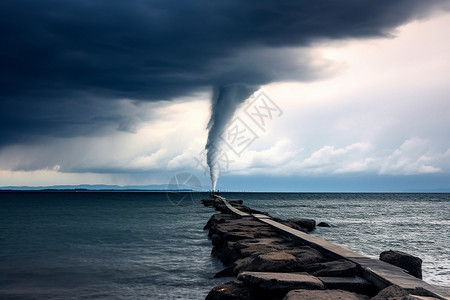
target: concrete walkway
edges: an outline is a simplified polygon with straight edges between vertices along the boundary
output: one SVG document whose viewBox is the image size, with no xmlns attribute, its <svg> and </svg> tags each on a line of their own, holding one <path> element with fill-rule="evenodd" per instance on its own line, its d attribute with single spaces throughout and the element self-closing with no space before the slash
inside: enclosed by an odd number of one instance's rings
<svg viewBox="0 0 450 300">
<path fill-rule="evenodd" d="M 224 203 L 231 212 L 241 217 L 252 217 L 273 227 L 282 234 L 290 237 L 295 240 L 308 245 L 336 259 L 346 259 L 355 263 L 362 269 L 365 279 L 371 282 L 380 289 L 384 288 L 391 285 L 395 285 L 408 290 L 413 290 L 417 288 L 421 288 L 430 292 L 434 297 L 442 299 L 450 300 L 450 287 L 442 287 L 429 284 L 407 273 L 402 269 L 398 267 L 382 261 L 370 258 L 329 242 L 320 238 L 305 233 L 275 221 L 267 215 L 246 213 L 239 210 L 230 205 L 226 199 L 221 197 Z"/>
</svg>

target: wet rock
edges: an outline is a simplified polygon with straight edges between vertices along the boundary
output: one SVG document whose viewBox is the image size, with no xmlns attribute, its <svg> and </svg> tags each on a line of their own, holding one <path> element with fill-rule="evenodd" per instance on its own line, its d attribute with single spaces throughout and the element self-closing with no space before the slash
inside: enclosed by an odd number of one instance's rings
<svg viewBox="0 0 450 300">
<path fill-rule="evenodd" d="M 256 271 L 279 272 L 283 272 L 292 270 L 295 266 L 297 260 L 295 256 L 284 251 L 280 251 L 278 252 L 272 252 L 237 260 L 234 265 L 233 273 L 237 274 L 243 271 Z"/>
<path fill-rule="evenodd" d="M 281 223 L 288 226 L 292 228 L 303 232 L 307 233 L 310 231 L 306 228 L 304 228 L 300 226 L 293 222 L 289 221 L 285 221 L 281 222 Z"/>
<path fill-rule="evenodd" d="M 216 211 L 228 212 L 228 208 L 226 206 L 223 202 L 217 202 L 214 204 L 214 208 L 216 209 Z"/>
<path fill-rule="evenodd" d="M 222 244 L 222 238 L 217 234 L 213 234 L 211 237 L 211 241 L 213 246 L 218 246 Z"/>
<path fill-rule="evenodd" d="M 256 300 L 261 299 L 253 289 L 247 285 L 245 285 L 240 281 L 232 281 L 227 283 L 221 284 L 213 288 L 206 297 L 205 300 L 233 300 L 237 299 L 246 300 Z"/>
<path fill-rule="evenodd" d="M 361 294 L 369 295 L 371 296 L 375 295 L 378 291 L 375 286 L 363 278 L 356 276 L 351 277 L 318 277 L 318 279 L 322 281 L 326 289 L 339 289 L 356 293 Z"/>
<path fill-rule="evenodd" d="M 338 260 L 325 262 L 321 262 L 309 265 L 304 270 L 315 276 L 334 277 L 349 277 L 357 275 L 361 272 L 360 271 L 356 264 L 344 259 Z"/>
<path fill-rule="evenodd" d="M 316 227 L 316 221 L 312 219 L 298 218 L 300 219 L 289 219 L 288 221 L 293 223 L 302 228 L 305 228 L 308 232 L 313 231 Z"/>
<path fill-rule="evenodd" d="M 237 250 L 241 258 L 252 256 L 257 256 L 255 255 L 261 254 L 278 251 L 283 249 L 284 247 L 281 245 L 272 244 L 260 243 L 256 243 L 258 244 L 249 245 L 248 247 L 238 248 Z M 238 245 L 235 246 L 238 247 Z"/>
<path fill-rule="evenodd" d="M 243 231 L 241 232 L 247 232 L 251 231 L 255 233 L 266 230 L 270 230 L 275 233 L 269 226 L 258 221 L 250 218 L 244 218 L 240 219 L 230 219 L 223 222 L 218 222 L 214 224 L 216 226 L 211 226 L 210 228 L 213 232 L 218 234 L 222 236 L 226 234 L 226 233 Z"/>
<path fill-rule="evenodd" d="M 376 296 L 371 298 L 371 300 L 395 300 L 399 299 L 399 300 L 404 296 L 408 295 L 410 293 L 407 291 L 397 286 L 393 285 L 390 286 L 380 291 Z"/>
<path fill-rule="evenodd" d="M 298 290 L 293 290 L 289 291 L 283 300 L 335 300 L 339 299 L 346 300 L 367 300 L 370 298 L 367 296 L 341 290 L 310 290 L 296 289 Z"/>
<path fill-rule="evenodd" d="M 211 253 L 212 255 L 217 257 L 218 258 L 222 261 L 224 265 L 230 265 L 240 258 L 241 258 L 238 252 L 236 251 L 235 246 L 236 242 L 228 241 L 227 241 L 221 246 L 217 246 L 213 248 Z"/>
<path fill-rule="evenodd" d="M 321 223 L 317 224 L 317 227 L 331 227 L 331 225 L 325 222 L 319 222 Z"/>
<path fill-rule="evenodd" d="M 238 275 L 238 280 L 239 280 L 252 286 L 255 286 L 266 291 L 278 292 L 283 291 L 287 292 L 292 289 L 324 289 L 324 284 L 316 277 L 310 275 L 290 273 L 283 273 L 261 272 L 243 272 Z"/>
<path fill-rule="evenodd" d="M 224 240 L 229 241 L 236 241 L 246 239 L 251 239 L 255 238 L 255 233 L 252 231 L 247 231 L 249 232 L 243 231 L 235 231 L 233 232 L 229 232 L 224 234 L 223 236 Z"/>
<path fill-rule="evenodd" d="M 219 213 L 211 216 L 207 223 L 204 227 L 204 230 L 210 229 L 213 225 L 221 223 L 225 223 L 227 220 L 231 220 L 235 218 L 230 214 L 220 213 Z"/>
<path fill-rule="evenodd" d="M 287 241 L 283 244 L 271 242 L 271 239 L 262 239 L 260 242 L 253 245 L 247 240 L 242 241 L 243 245 L 249 245 L 238 250 L 237 251 L 241 258 L 235 262 L 235 274 L 241 271 L 258 271 L 277 272 L 300 271 L 304 270 L 309 265 L 327 260 L 327 258 L 320 252 L 308 246 L 294 246 L 291 242 Z M 235 246 L 239 248 L 238 245 L 242 242 L 237 242 Z"/>
<path fill-rule="evenodd" d="M 231 277 L 233 276 L 233 267 L 229 267 L 224 269 L 223 270 L 218 272 L 218 273 L 215 274 L 214 278 Z"/>
<path fill-rule="evenodd" d="M 308 266 L 315 263 L 321 262 L 327 260 L 327 257 L 320 252 L 308 246 L 301 246 L 297 245 L 292 248 L 294 249 L 286 250 L 286 252 L 293 255 L 297 258 L 295 268 L 298 270 L 302 270 Z"/>
<path fill-rule="evenodd" d="M 282 236 L 276 236 L 272 237 L 268 237 L 248 240 L 244 240 L 237 242 L 236 246 L 240 249 L 242 249 L 257 246 L 268 246 L 280 248 L 283 247 L 291 246 L 292 243 L 289 239 Z"/>
<path fill-rule="evenodd" d="M 422 260 L 418 257 L 399 251 L 394 251 L 390 250 L 381 253 L 379 259 L 388 263 L 392 264 L 401 268 L 407 271 L 408 273 L 417 278 L 422 279 Z"/>
<path fill-rule="evenodd" d="M 218 204 L 218 200 L 213 198 L 205 198 L 207 199 L 202 199 L 201 201 L 204 206 L 211 207 L 215 205 L 217 202 Z"/>
<path fill-rule="evenodd" d="M 243 204 L 243 200 L 228 200 L 229 203 L 234 206 L 235 205 L 241 205 Z"/>
<path fill-rule="evenodd" d="M 380 291 L 375 297 L 371 298 L 371 300 L 407 300 L 410 295 L 423 296 L 428 297 L 432 296 L 430 292 L 420 287 L 411 290 L 407 290 L 395 285 L 392 285 Z"/>
</svg>

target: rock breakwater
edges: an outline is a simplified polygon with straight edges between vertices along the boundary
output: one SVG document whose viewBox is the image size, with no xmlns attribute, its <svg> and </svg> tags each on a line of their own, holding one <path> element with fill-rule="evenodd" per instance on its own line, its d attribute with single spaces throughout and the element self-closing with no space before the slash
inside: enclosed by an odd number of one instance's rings
<svg viewBox="0 0 450 300">
<path fill-rule="evenodd" d="M 233 277 L 231 281 L 215 286 L 205 299 L 340 299 L 401 299 L 411 294 L 412 291 L 397 287 L 395 297 L 372 282 L 367 280 L 364 275 L 365 269 L 350 260 L 329 255 L 316 249 L 305 243 L 300 242 L 282 234 L 275 228 L 254 217 L 257 216 L 270 218 L 267 213 L 254 210 L 244 205 L 242 201 L 227 201 L 216 194 L 202 201 L 204 205 L 215 208 L 219 213 L 214 214 L 203 228 L 209 231 L 208 235 L 213 245 L 212 255 L 218 258 L 224 265 L 224 270 L 217 273 L 215 277 Z M 279 223 L 302 232 L 308 232 L 313 231 L 316 225 L 314 220 L 306 219 L 286 220 L 274 219 Z M 419 296 L 434 296 L 426 290 L 414 291 Z M 236 209 L 246 214 L 236 214 Z"/>
</svg>

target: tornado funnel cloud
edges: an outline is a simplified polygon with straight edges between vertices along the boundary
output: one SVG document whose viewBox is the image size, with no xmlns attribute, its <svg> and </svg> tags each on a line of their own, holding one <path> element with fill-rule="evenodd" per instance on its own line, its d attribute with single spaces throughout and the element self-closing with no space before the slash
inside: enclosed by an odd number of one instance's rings
<svg viewBox="0 0 450 300">
<path fill-rule="evenodd" d="M 208 131 L 208 138 L 205 148 L 207 152 L 206 156 L 211 178 L 212 190 L 216 190 L 217 181 L 220 174 L 220 168 L 218 167 L 218 163 L 220 147 L 220 135 L 225 130 L 227 125 L 231 120 L 237 108 L 256 91 L 257 91 L 259 87 L 242 84 L 230 84 L 221 86 L 215 87 L 213 93 L 211 101 L 211 116 L 207 126 Z"/>
</svg>

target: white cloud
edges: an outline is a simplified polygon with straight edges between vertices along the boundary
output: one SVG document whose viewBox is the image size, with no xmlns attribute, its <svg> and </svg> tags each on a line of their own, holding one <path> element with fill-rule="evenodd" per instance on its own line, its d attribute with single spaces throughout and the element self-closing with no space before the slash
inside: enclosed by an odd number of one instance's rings
<svg viewBox="0 0 450 300">
<path fill-rule="evenodd" d="M 308 157 L 296 164 L 297 173 L 306 174 L 325 174 L 342 173 L 353 172 L 368 171 L 362 166 L 367 166 L 373 160 L 370 158 L 365 158 L 367 152 L 373 147 L 368 143 L 358 142 L 342 148 L 336 148 L 334 146 L 327 145 L 314 152 Z M 361 162 L 357 160 L 361 158 Z"/>
<path fill-rule="evenodd" d="M 73 182 L 85 183 L 94 178 L 96 183 L 124 183 L 124 174 L 129 173 L 140 172 L 143 178 L 149 178 L 141 172 L 153 173 L 158 172 L 172 174 L 168 167 L 174 169 L 193 166 L 194 154 L 198 154 L 204 147 L 203 143 L 206 139 L 206 124 L 209 112 L 209 107 L 208 95 L 203 95 L 203 99 L 198 100 L 152 103 L 148 106 L 142 105 L 140 114 L 145 116 L 145 109 L 153 118 L 144 122 L 133 132 L 118 131 L 112 135 L 101 137 L 81 137 L 68 139 L 50 138 L 44 143 L 5 147 L 0 152 L 0 179 L 1 185 L 17 184 L 26 185 L 34 183 L 46 184 L 69 184 Z M 175 165 L 176 157 L 183 153 L 193 155 L 185 160 L 193 163 L 185 165 L 181 164 Z M 130 175 L 132 179 L 124 184 L 132 184 L 136 182 L 136 177 Z M 33 179 L 40 176 L 35 174 L 47 174 L 38 180 Z M 186 153 L 187 148 L 190 152 Z"/>
<path fill-rule="evenodd" d="M 432 147 L 427 140 L 416 138 L 412 138 L 407 140 L 387 158 L 381 166 L 379 173 L 382 174 L 394 174 L 409 175 L 413 174 L 436 173 L 442 170 L 438 167 L 434 166 L 434 162 L 445 155 L 433 153 Z"/>
<path fill-rule="evenodd" d="M 278 174 L 283 171 L 286 167 L 288 165 L 294 161 L 297 154 L 303 150 L 299 149 L 293 149 L 290 141 L 286 139 L 282 139 L 276 141 L 271 147 L 264 149 L 256 150 L 248 149 L 243 152 L 241 157 L 236 156 L 232 152 L 228 152 L 230 161 L 232 161 L 230 164 L 229 172 L 239 174 Z"/>
</svg>

